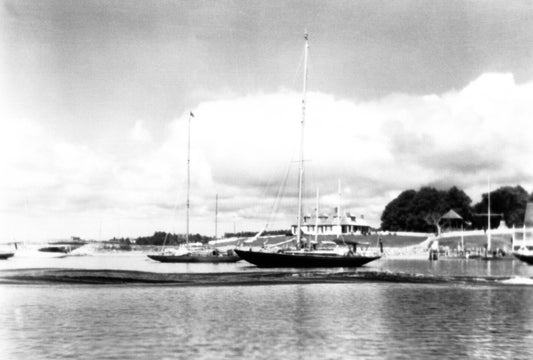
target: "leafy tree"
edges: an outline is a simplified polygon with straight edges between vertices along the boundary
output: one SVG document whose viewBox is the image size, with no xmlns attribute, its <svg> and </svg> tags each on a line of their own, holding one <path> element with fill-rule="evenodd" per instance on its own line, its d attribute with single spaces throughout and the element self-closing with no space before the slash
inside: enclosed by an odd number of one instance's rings
<svg viewBox="0 0 533 360">
<path fill-rule="evenodd" d="M 243 232 L 230 233 L 226 233 L 224 234 L 224 238 L 238 237 L 251 237 L 256 235 L 258 231 L 241 231 Z M 267 231 L 262 232 L 262 236 L 283 235 L 288 236 L 292 235 L 292 234 L 291 230 L 269 230 Z"/>
<path fill-rule="evenodd" d="M 416 195 L 416 190 L 406 190 L 401 193 L 385 207 L 381 217 L 381 228 L 384 230 L 397 231 L 402 230 L 406 230 L 414 225 L 415 219 L 410 212 L 412 202 Z"/>
<path fill-rule="evenodd" d="M 446 199 L 447 207 L 446 211 L 452 209 L 458 213 L 465 221 L 472 222 L 472 211 L 471 206 L 472 200 L 464 191 L 459 189 L 455 186 L 451 187 L 446 194 Z"/>
<path fill-rule="evenodd" d="M 503 214 L 503 219 L 508 227 L 514 226 L 519 227 L 523 225 L 526 206 L 529 196 L 526 190 L 519 185 L 515 186 L 516 187 L 506 186 L 501 187 L 490 193 L 491 211 L 492 214 Z M 486 226 L 486 215 L 488 211 L 488 198 L 487 193 L 483 193 L 481 202 L 474 205 L 473 212 L 479 215 L 475 218 L 477 227 L 482 227 Z M 491 228 L 497 227 L 499 223 L 494 217 L 491 217 Z"/>
<path fill-rule="evenodd" d="M 421 187 L 419 191 L 411 190 L 406 190 L 388 204 L 383 212 L 381 217 L 382 223 L 381 227 L 385 230 L 396 231 L 402 230 L 407 231 L 421 231 L 425 232 L 434 231 L 440 232 L 440 217 L 448 210 L 453 209 L 466 219 L 470 219 L 471 215 L 470 207 L 471 199 L 461 190 L 454 186 L 447 191 L 442 190 L 438 190 L 432 187 Z"/>
<path fill-rule="evenodd" d="M 152 236 L 144 237 L 140 237 L 136 239 L 136 244 L 141 245 L 153 245 L 162 246 L 163 244 L 170 245 L 177 245 L 182 244 L 186 242 L 186 238 L 184 234 L 173 234 L 162 232 L 155 232 Z M 212 238 L 198 234 L 189 234 L 189 242 L 198 242 L 207 243 Z"/>
</svg>

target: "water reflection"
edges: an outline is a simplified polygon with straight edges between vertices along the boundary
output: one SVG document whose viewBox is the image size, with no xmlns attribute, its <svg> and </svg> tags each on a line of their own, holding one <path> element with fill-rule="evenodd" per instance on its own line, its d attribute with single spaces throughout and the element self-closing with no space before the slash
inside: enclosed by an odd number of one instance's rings
<svg viewBox="0 0 533 360">
<path fill-rule="evenodd" d="M 0 262 L 0 270 L 11 269 L 57 268 L 68 269 L 103 269 L 128 270 L 161 273 L 243 273 L 269 271 L 273 269 L 260 269 L 243 261 L 229 264 L 196 264 L 180 263 L 172 264 L 156 262 L 147 258 L 145 254 L 136 253 L 126 254 L 102 254 L 93 256 L 62 258 L 46 258 L 14 257 L 7 261 Z M 440 260 L 436 261 L 418 260 L 391 260 L 383 259 L 371 263 L 361 268 L 355 269 L 328 269 L 329 272 L 342 271 L 372 271 L 381 270 L 385 271 L 442 276 L 518 276 L 533 277 L 533 266 L 529 266 L 517 260 L 490 261 L 474 260 Z M 285 269 L 281 268 L 274 271 L 287 273 L 298 272 L 306 272 L 306 269 Z"/>
<path fill-rule="evenodd" d="M 214 358 L 299 359 L 376 358 L 398 357 L 403 358 L 471 357 L 482 358 L 533 358 L 533 287 L 500 285 L 467 285 L 459 281 L 443 284 L 408 284 L 359 281 L 355 283 L 290 285 L 189 287 L 34 285 L 0 285 L 0 346 L 3 357 L 17 359 L 33 358 L 37 353 L 44 358 L 105 358 L 109 359 L 182 358 L 210 359 Z M 4 268 L 58 267 L 95 269 L 104 268 L 161 272 L 259 272 L 263 271 L 245 263 L 231 264 L 171 264 L 153 263 L 142 255 L 39 260 L 31 259 L 18 259 L 0 264 Z M 473 277 L 500 276 L 533 276 L 533 267 L 516 261 L 443 260 L 435 261 L 380 260 L 356 271 L 386 271 L 441 276 L 469 276 Z M 302 276 L 306 270 L 284 269 Z"/>
<path fill-rule="evenodd" d="M 214 358 L 299 359 L 312 359 L 412 357 L 419 358 L 437 357 L 528 358 L 532 356 L 533 327 L 532 310 L 533 288 L 527 287 L 432 285 L 360 282 L 351 284 L 332 284 L 202 287 L 16 286 L 0 286 L 0 318 L 4 319 L 0 334 L 5 358 L 24 359 L 39 353 L 43 358 L 105 358 L 109 359 L 180 358 L 210 359 Z"/>
<path fill-rule="evenodd" d="M 383 294 L 385 298 L 382 319 L 386 324 L 389 331 L 387 336 L 390 346 L 403 353 L 417 347 L 420 357 L 442 356 L 447 357 L 508 358 L 513 354 L 520 353 L 526 358 L 533 354 L 531 343 L 533 336 L 531 329 L 532 318 L 531 307 L 525 304 L 531 301 L 532 290 L 528 288 L 514 288 L 510 291 L 503 288 L 477 287 L 468 288 L 430 285 L 422 286 L 403 285 L 399 288 L 387 288 Z"/>
</svg>

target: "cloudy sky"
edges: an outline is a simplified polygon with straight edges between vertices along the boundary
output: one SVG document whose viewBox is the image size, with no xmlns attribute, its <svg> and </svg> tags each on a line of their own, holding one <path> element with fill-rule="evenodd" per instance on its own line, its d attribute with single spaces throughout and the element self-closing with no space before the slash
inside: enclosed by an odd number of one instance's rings
<svg viewBox="0 0 533 360">
<path fill-rule="evenodd" d="M 486 190 L 489 176 L 493 187 L 520 184 L 530 192 L 533 188 L 533 53 L 533 4 L 529 1 L 256 1 L 50 1 L 0 0 L 0 241 L 64 238 L 73 235 L 94 239 L 152 234 L 155 230 L 185 232 L 187 121 L 190 110 L 195 114 L 191 128 L 191 231 L 214 235 L 215 195 L 219 195 L 219 234 L 227 231 L 256 230 L 268 224 L 272 229 L 285 228 L 296 218 L 297 155 L 301 97 L 304 29 L 309 32 L 310 46 L 307 119 L 305 137 L 306 178 L 305 182 L 306 212 L 314 207 L 316 188 L 320 189 L 320 206 L 325 212 L 338 204 L 338 181 L 342 183 L 342 208 L 363 215 L 377 227 L 383 207 L 403 190 L 429 185 L 444 189 L 457 184 L 476 202 Z"/>
</svg>

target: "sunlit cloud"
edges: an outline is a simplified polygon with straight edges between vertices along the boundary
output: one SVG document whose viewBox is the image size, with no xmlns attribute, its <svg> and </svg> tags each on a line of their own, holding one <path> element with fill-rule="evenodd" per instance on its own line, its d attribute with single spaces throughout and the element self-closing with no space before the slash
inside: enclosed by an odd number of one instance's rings
<svg viewBox="0 0 533 360">
<path fill-rule="evenodd" d="M 145 128 L 143 121 L 137 120 L 133 128 L 130 132 L 130 135 L 133 140 L 144 143 L 152 141 L 152 136 L 149 131 Z"/>
<path fill-rule="evenodd" d="M 320 206 L 327 212 L 340 203 L 343 209 L 364 215 L 372 225 L 379 226 L 380 211 L 402 190 L 428 185 L 445 188 L 454 184 L 462 188 L 476 201 L 487 188 L 487 177 L 495 186 L 520 184 L 530 191 L 533 177 L 533 144 L 530 140 L 530 118 L 533 113 L 533 83 L 516 84 L 512 75 L 492 73 L 480 76 L 462 89 L 441 94 L 415 95 L 398 94 L 371 101 L 338 98 L 325 93 L 309 92 L 305 130 L 305 212 L 311 212 L 315 205 L 315 191 L 320 190 Z M 168 121 L 162 138 L 157 141 L 141 121 L 135 122 L 118 141 L 131 143 L 132 153 L 121 152 L 74 143 L 32 120 L 11 119 L 0 122 L 1 215 L 11 226 L 1 228 L 3 238 L 12 238 L 16 229 L 29 223 L 42 224 L 24 237 L 57 237 L 75 234 L 87 237 L 145 235 L 157 230 L 185 231 L 184 215 L 186 198 L 188 111 Z M 235 222 L 238 230 L 260 229 L 272 215 L 272 209 L 278 207 L 275 228 L 286 227 L 295 220 L 297 188 L 296 181 L 301 112 L 300 94 L 280 89 L 277 93 L 261 93 L 200 103 L 192 109 L 190 161 L 191 181 L 191 231 L 211 234 L 214 220 L 215 195 L 219 194 L 219 229 L 232 232 Z M 342 199 L 338 200 L 338 180 L 342 183 Z M 286 195 L 278 206 L 274 206 L 278 194 Z M 286 188 L 280 189 L 286 178 Z"/>
</svg>

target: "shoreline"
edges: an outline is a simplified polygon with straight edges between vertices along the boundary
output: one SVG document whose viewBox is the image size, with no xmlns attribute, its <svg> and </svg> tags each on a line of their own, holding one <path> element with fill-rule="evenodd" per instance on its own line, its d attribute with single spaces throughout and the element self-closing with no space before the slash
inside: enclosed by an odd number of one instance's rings
<svg viewBox="0 0 533 360">
<path fill-rule="evenodd" d="M 347 283 L 362 282 L 375 282 L 432 284 L 453 283 L 475 285 L 533 285 L 533 278 L 512 276 L 466 276 L 415 274 L 363 268 L 358 268 L 348 271 L 326 271 L 322 269 L 309 269 L 292 272 L 264 271 L 248 272 L 200 273 L 158 273 L 141 271 L 121 270 L 92 270 L 51 268 L 45 269 L 0 270 L 0 285 L 72 285 L 137 286 L 239 286 L 298 284 Z"/>
</svg>

